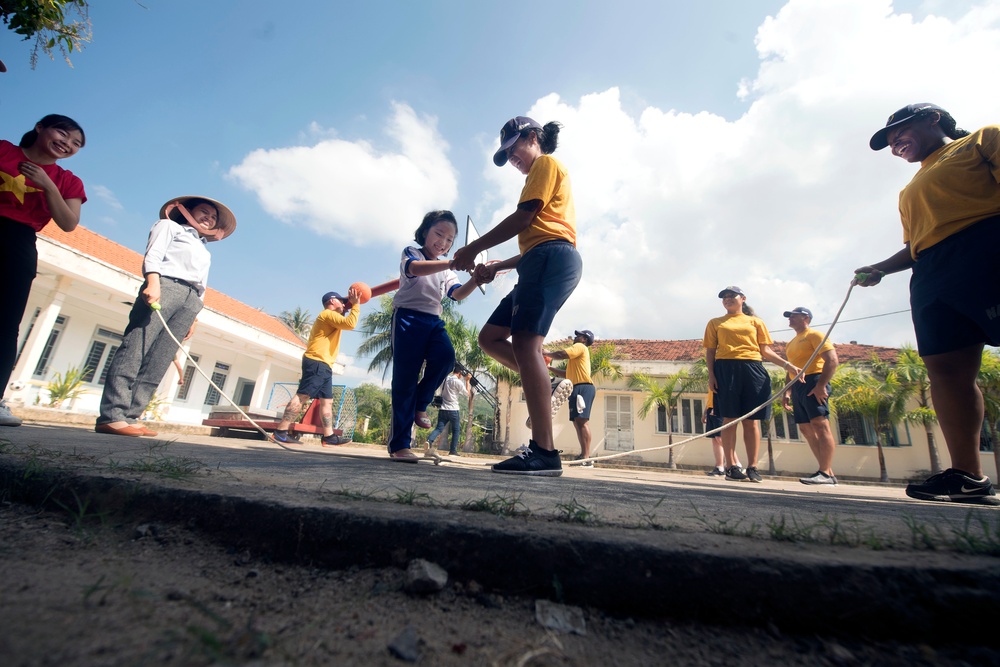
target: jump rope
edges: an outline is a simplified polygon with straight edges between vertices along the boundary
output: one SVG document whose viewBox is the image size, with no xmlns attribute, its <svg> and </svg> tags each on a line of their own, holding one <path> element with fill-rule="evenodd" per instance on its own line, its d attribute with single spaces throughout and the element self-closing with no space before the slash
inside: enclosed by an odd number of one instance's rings
<svg viewBox="0 0 1000 667">
<path fill-rule="evenodd" d="M 745 414 L 721 427 L 685 439 L 675 443 L 642 449 L 641 452 L 650 452 L 669 449 L 703 438 L 709 438 L 728 428 L 734 428 L 740 423 L 770 404 L 796 383 L 819 353 L 837 324 L 855 286 L 866 281 L 870 275 L 866 273 L 858 273 L 851 282 L 846 295 L 821 342 L 797 375 L 760 405 Z M 176 343 L 186 359 L 210 385 L 214 389 L 224 398 L 268 441 L 287 451 L 299 453 L 319 453 L 336 456 L 345 456 L 345 454 L 332 451 L 328 452 L 297 449 L 289 447 L 275 439 L 230 398 L 202 369 L 171 331 L 161 312 L 161 306 L 157 301 L 148 305 L 159 319 L 168 335 Z M 567 466 L 581 466 L 588 463 L 635 455 L 636 451 L 632 450 L 567 462 Z M 433 460 L 436 466 L 446 461 L 450 464 L 478 467 L 493 465 L 493 462 L 478 463 L 443 458 L 430 448 L 425 456 Z M 188 220 L 193 222 L 189 213 L 182 205 L 176 206 Z"/>
</svg>

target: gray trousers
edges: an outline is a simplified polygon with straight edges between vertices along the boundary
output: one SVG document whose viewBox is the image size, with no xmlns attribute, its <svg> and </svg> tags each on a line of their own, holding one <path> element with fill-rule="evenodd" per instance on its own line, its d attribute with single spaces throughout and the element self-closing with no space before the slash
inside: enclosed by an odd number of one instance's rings
<svg viewBox="0 0 1000 667">
<path fill-rule="evenodd" d="M 141 295 L 144 283 L 129 315 L 129 321 L 120 346 L 117 350 L 109 369 L 101 402 L 97 424 L 125 421 L 133 424 L 144 411 L 176 355 L 178 347 L 165 330 L 160 319 L 145 302 Z M 179 341 L 184 338 L 204 304 L 194 288 L 161 275 L 161 313 L 170 330 Z"/>
</svg>

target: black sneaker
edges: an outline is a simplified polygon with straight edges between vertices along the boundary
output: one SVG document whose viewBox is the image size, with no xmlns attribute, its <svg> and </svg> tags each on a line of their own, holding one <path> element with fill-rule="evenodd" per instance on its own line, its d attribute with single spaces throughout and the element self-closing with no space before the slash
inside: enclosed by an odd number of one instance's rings
<svg viewBox="0 0 1000 667">
<path fill-rule="evenodd" d="M 351 442 L 351 439 L 347 437 L 335 435 L 331 435 L 329 436 L 324 436 L 321 440 L 322 445 L 327 446 L 332 445 L 336 446 L 339 445 L 343 445 Z"/>
<path fill-rule="evenodd" d="M 800 478 L 799 481 L 804 484 L 811 485 L 838 485 L 838 481 L 836 477 L 832 475 L 828 475 L 822 471 L 818 471 L 809 477 Z"/>
<path fill-rule="evenodd" d="M 762 482 L 762 478 L 756 466 L 751 466 L 746 469 L 746 477 L 749 481 L 758 483 Z"/>
<path fill-rule="evenodd" d="M 562 475 L 561 461 L 558 451 L 548 452 L 539 448 L 533 440 L 527 445 L 521 446 L 513 457 L 492 466 L 493 471 L 498 473 L 557 477 Z"/>
<path fill-rule="evenodd" d="M 740 467 L 734 465 L 727 469 L 725 473 L 725 479 L 732 481 L 739 481 L 746 480 L 747 476 Z"/>
<path fill-rule="evenodd" d="M 706 472 L 706 475 L 711 476 L 725 476 L 726 472 L 724 468 L 718 467 L 713 467 L 710 471 Z"/>
<path fill-rule="evenodd" d="M 993 485 L 988 477 L 977 480 L 965 473 L 955 469 L 948 469 L 930 477 L 922 483 L 909 483 L 906 489 L 906 495 L 913 498 L 922 500 L 945 501 L 995 505 L 999 504 Z"/>
<path fill-rule="evenodd" d="M 272 437 L 278 442 L 286 444 L 302 444 L 301 440 L 291 434 L 286 430 L 275 430 Z"/>
</svg>

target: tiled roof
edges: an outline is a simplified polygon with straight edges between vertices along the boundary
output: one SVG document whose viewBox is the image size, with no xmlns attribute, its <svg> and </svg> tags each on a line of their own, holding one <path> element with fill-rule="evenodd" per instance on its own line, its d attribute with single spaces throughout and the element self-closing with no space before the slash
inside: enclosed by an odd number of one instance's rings
<svg viewBox="0 0 1000 667">
<path fill-rule="evenodd" d="M 124 270 L 141 279 L 141 271 L 143 255 L 102 236 L 80 225 L 71 233 L 65 232 L 54 223 L 45 226 L 39 234 L 105 263 Z M 210 309 L 304 349 L 305 344 L 280 320 L 209 287 L 204 298 L 206 307 Z"/>
<path fill-rule="evenodd" d="M 680 340 L 601 339 L 596 344 L 610 343 L 615 345 L 616 351 L 615 358 L 636 361 L 686 361 L 693 362 L 705 355 L 701 339 Z M 881 361 L 894 361 L 899 351 L 895 348 L 847 343 L 835 343 L 839 362 L 864 361 L 869 359 L 872 352 L 876 353 Z M 772 347 L 778 354 L 784 356 L 785 342 L 775 342 Z M 560 345 L 553 343 L 545 346 L 557 349 Z M 566 338 L 564 346 L 568 346 L 572 341 Z"/>
</svg>

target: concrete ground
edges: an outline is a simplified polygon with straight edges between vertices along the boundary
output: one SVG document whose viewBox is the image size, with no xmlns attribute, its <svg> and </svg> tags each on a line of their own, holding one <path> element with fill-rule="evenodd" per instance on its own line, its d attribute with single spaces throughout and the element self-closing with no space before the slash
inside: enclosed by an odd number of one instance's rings
<svg viewBox="0 0 1000 667">
<path fill-rule="evenodd" d="M 632 467 L 567 467 L 561 478 L 532 478 L 491 473 L 488 466 L 499 459 L 462 456 L 459 462 L 407 464 L 390 461 L 382 448 L 365 444 L 328 448 L 305 444 L 291 452 L 264 441 L 179 433 L 136 439 L 97 434 L 84 425 L 27 424 L 0 430 L 0 498 L 73 507 L 85 499 L 89 512 L 106 512 L 134 521 L 184 522 L 229 545 L 268 554 L 276 560 L 333 567 L 404 565 L 416 557 L 437 562 L 456 580 L 474 580 L 497 591 L 545 596 L 624 613 L 723 622 L 729 618 L 801 632 L 831 631 L 910 640 L 1000 643 L 991 627 L 1000 588 L 1000 508 L 919 502 L 906 498 L 901 485 L 843 484 L 836 487 L 808 487 L 791 478 L 767 479 L 761 485 L 707 477 L 703 473 Z"/>
</svg>

